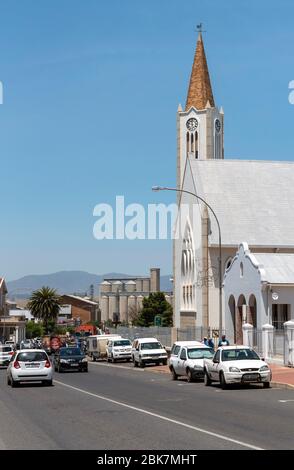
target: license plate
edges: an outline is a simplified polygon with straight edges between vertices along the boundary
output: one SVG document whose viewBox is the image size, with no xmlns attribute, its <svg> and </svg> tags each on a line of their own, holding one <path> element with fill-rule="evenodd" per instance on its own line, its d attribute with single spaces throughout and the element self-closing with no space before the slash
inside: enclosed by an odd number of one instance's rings
<svg viewBox="0 0 294 470">
<path fill-rule="evenodd" d="M 77 364 L 70 364 L 71 367 L 77 367 L 79 365 Z"/>
<path fill-rule="evenodd" d="M 25 367 L 28 368 L 39 368 L 40 364 L 38 363 L 28 363 L 30 364 L 25 364 Z"/>
<path fill-rule="evenodd" d="M 245 381 L 254 381 L 259 380 L 259 374 L 245 374 L 244 376 L 243 374 L 242 380 Z"/>
</svg>

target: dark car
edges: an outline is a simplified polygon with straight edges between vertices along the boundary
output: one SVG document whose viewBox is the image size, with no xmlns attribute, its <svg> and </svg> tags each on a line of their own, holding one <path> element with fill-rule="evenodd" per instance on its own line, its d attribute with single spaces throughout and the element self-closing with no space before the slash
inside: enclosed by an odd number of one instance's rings
<svg viewBox="0 0 294 470">
<path fill-rule="evenodd" d="M 62 347 L 55 353 L 54 360 L 54 370 L 60 372 L 68 370 L 77 370 L 81 371 L 88 372 L 88 363 L 87 359 L 85 355 L 80 348 L 76 347 Z"/>
</svg>

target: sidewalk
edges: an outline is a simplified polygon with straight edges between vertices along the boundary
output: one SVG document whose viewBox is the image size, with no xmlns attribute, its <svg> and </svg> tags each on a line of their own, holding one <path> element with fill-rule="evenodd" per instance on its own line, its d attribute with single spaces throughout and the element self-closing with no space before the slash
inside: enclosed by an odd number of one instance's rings
<svg viewBox="0 0 294 470">
<path fill-rule="evenodd" d="M 269 363 L 269 365 L 272 371 L 272 385 L 275 386 L 282 386 L 285 388 L 293 389 L 294 391 L 294 368 L 284 366 L 279 364 Z"/>
<path fill-rule="evenodd" d="M 271 385 L 276 388 L 276 387 L 280 387 L 294 390 L 294 368 L 282 366 L 283 365 L 272 363 L 268 363 L 272 371 L 272 380 Z M 145 369 L 146 371 L 150 370 L 152 372 L 166 373 L 170 373 L 168 366 L 152 366 Z"/>
</svg>

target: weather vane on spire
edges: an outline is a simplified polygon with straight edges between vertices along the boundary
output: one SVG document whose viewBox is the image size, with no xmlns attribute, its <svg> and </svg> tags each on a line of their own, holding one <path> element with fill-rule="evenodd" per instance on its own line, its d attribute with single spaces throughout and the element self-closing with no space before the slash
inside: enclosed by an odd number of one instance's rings
<svg viewBox="0 0 294 470">
<path fill-rule="evenodd" d="M 203 23 L 199 23 L 196 27 L 198 32 L 200 33 L 205 32 L 207 32 L 202 29 L 203 27 Z"/>
</svg>

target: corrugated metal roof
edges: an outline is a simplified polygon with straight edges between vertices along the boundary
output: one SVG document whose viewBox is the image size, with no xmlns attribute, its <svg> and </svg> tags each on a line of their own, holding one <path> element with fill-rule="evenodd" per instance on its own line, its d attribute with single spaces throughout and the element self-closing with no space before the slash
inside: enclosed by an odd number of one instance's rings
<svg viewBox="0 0 294 470">
<path fill-rule="evenodd" d="M 294 254 L 266 253 L 252 253 L 252 254 L 260 265 L 263 265 L 265 272 L 265 280 L 270 283 L 275 284 L 294 284 Z"/>
<path fill-rule="evenodd" d="M 221 228 L 223 245 L 236 246 L 243 240 L 247 241 L 250 247 L 267 246 L 277 247 L 281 246 L 294 247 L 294 218 L 293 214 L 294 200 L 294 163 L 290 162 L 234 160 L 191 160 L 191 166 L 198 195 L 202 196 L 213 208 L 219 220 Z M 210 244 L 218 244 L 218 230 L 213 216 L 211 216 L 211 223 L 212 233 L 210 237 Z"/>
</svg>

